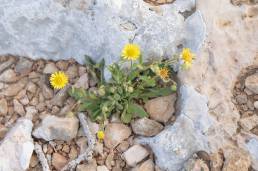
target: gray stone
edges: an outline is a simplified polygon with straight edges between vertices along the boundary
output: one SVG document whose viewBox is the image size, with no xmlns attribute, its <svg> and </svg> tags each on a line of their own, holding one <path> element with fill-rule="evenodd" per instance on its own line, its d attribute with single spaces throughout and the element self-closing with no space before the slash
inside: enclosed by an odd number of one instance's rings
<svg viewBox="0 0 258 171">
<path fill-rule="evenodd" d="M 14 82 L 18 80 L 18 78 L 15 72 L 13 71 L 15 70 L 9 69 L 7 70 L 5 70 L 0 76 L 0 81 L 6 83 L 10 83 Z"/>
<path fill-rule="evenodd" d="M 209 152 L 207 133 L 208 129 L 215 123 L 214 119 L 209 116 L 208 111 L 208 107 L 207 105 L 208 101 L 206 97 L 200 94 L 191 87 L 183 85 L 180 89 L 180 97 L 179 101 L 181 108 L 180 114 L 177 119 L 173 125 L 169 126 L 159 134 L 152 138 L 140 138 L 138 142 L 149 145 L 152 149 L 156 157 L 156 163 L 161 169 L 169 171 L 177 171 L 181 169 L 186 161 L 195 153 L 202 150 L 203 151 Z"/>
<path fill-rule="evenodd" d="M 80 77 L 76 82 L 74 86 L 75 88 L 79 88 L 88 89 L 89 87 L 89 81 L 88 74 L 86 73 L 81 76 Z"/>
<path fill-rule="evenodd" d="M 30 159 L 32 155 L 34 147 L 33 140 L 31 137 L 31 133 L 33 124 L 30 120 L 24 119 L 19 119 L 14 126 L 7 134 L 5 138 L 0 143 L 0 170 L 5 171 L 24 171 L 28 169 L 30 161 Z"/>
<path fill-rule="evenodd" d="M 15 98 L 13 101 L 14 109 L 14 111 L 20 115 L 23 116 L 25 115 L 25 111 L 22 104 L 17 100 Z"/>
<path fill-rule="evenodd" d="M 142 119 L 138 119 L 131 124 L 133 132 L 136 134 L 146 136 L 153 136 L 158 134 L 163 128 L 163 126 L 159 123 L 153 120 L 146 118 L 140 118 Z"/>
<path fill-rule="evenodd" d="M 251 91 L 256 94 L 258 94 L 258 73 L 255 73 L 255 74 L 248 76 L 245 81 L 245 86 Z"/>
<path fill-rule="evenodd" d="M 8 85 L 1 93 L 6 96 L 14 96 L 18 94 L 25 86 L 27 83 L 27 79 L 23 79 L 19 81 L 19 82 L 11 84 Z"/>
<path fill-rule="evenodd" d="M 61 118 L 54 116 L 47 115 L 43 120 L 39 127 L 37 128 L 33 131 L 33 136 L 37 138 L 41 138 L 47 141 L 56 140 L 60 140 L 69 141 L 74 138 L 76 137 L 79 125 L 79 122 L 77 118 L 75 117 L 71 117 Z"/>
<path fill-rule="evenodd" d="M 132 171 L 154 171 L 155 169 L 154 168 L 154 164 L 152 160 L 150 159 L 144 162 L 140 165 L 135 168 L 132 169 Z"/>
<path fill-rule="evenodd" d="M 239 95 L 238 96 L 237 94 L 236 99 L 239 104 L 243 104 L 247 103 L 247 99 L 248 101 L 247 96 L 248 95 L 242 94 Z"/>
<path fill-rule="evenodd" d="M 15 71 L 22 74 L 29 73 L 27 72 L 31 71 L 33 63 L 33 62 L 29 60 L 26 58 L 21 57 L 17 63 L 15 67 Z"/>
<path fill-rule="evenodd" d="M 1 41 L 0 46 L 0 54 L 7 54 L 9 53 L 29 56 L 33 58 L 38 58 L 42 57 L 54 60 L 61 59 L 67 59 L 74 56 L 78 62 L 83 63 L 85 54 L 92 56 L 96 59 L 105 58 L 108 64 L 112 63 L 119 58 L 121 49 L 129 40 L 134 38 L 134 42 L 141 46 L 144 56 L 169 56 L 177 51 L 177 47 L 183 40 L 188 41 L 189 34 L 202 38 L 200 31 L 204 30 L 196 27 L 202 27 L 202 24 L 197 24 L 193 27 L 189 26 L 188 28 L 183 16 L 179 13 L 194 8 L 196 1 L 190 0 L 160 6 L 160 12 L 150 11 L 151 5 L 142 1 L 128 0 L 115 0 L 105 1 L 99 0 L 95 1 L 81 0 L 72 1 L 56 0 L 39 0 L 28 3 L 28 0 L 2 0 L 0 8 L 0 13 L 4 13 L 7 15 L 1 15 L 0 24 Z M 200 46 L 193 43 L 199 44 L 201 40 L 190 37 L 190 45 L 196 47 Z M 194 16 L 188 20 L 194 19 L 192 23 L 199 22 L 203 22 L 200 20 L 196 20 Z M 190 28 L 195 28 L 192 33 Z M 185 32 L 190 32 L 186 36 Z"/>
<path fill-rule="evenodd" d="M 58 70 L 55 64 L 53 63 L 47 63 L 43 71 L 43 73 L 47 74 L 51 74 L 57 71 L 58 71 Z"/>
<path fill-rule="evenodd" d="M 150 118 L 160 122 L 166 122 L 171 118 L 175 111 L 174 104 L 176 100 L 176 94 L 174 94 L 164 97 L 160 97 L 150 100 L 146 102 L 145 106 L 144 106 L 147 112 L 150 116 Z"/>
<path fill-rule="evenodd" d="M 126 163 L 130 166 L 135 166 L 145 158 L 149 155 L 149 153 L 145 148 L 140 145 L 135 145 L 131 147 L 127 150 L 127 151 L 123 153 L 123 157 L 125 158 Z"/>
<path fill-rule="evenodd" d="M 207 165 L 203 160 L 191 158 L 191 159 L 188 160 L 184 165 L 183 169 L 180 171 L 209 171 L 209 167 Z"/>
<path fill-rule="evenodd" d="M 131 129 L 127 126 L 123 124 L 119 123 L 111 123 L 107 125 L 105 131 L 105 136 L 104 140 L 105 146 L 109 148 L 113 148 L 115 147 L 131 135 Z"/>
<path fill-rule="evenodd" d="M 54 94 L 53 90 L 46 85 L 44 83 L 42 86 L 42 91 L 43 95 L 46 99 L 50 99 L 53 98 Z"/>
<path fill-rule="evenodd" d="M 1 72 L 8 68 L 13 64 L 15 63 L 15 59 L 13 58 L 9 58 L 8 60 L 0 64 L 0 73 L 3 73 Z"/>
</svg>

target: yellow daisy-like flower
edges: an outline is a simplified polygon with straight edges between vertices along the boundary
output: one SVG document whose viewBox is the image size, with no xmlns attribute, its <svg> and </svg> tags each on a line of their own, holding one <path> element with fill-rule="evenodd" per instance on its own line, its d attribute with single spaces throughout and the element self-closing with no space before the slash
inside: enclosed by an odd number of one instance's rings
<svg viewBox="0 0 258 171">
<path fill-rule="evenodd" d="M 50 79 L 50 82 L 51 86 L 55 89 L 61 89 L 65 87 L 67 85 L 68 81 L 68 77 L 65 73 L 61 71 L 58 71 L 52 74 L 51 75 L 49 81 Z"/>
<path fill-rule="evenodd" d="M 97 137 L 99 141 L 100 141 L 104 140 L 105 136 L 104 131 L 98 131 L 97 133 Z"/>
<path fill-rule="evenodd" d="M 134 44 L 129 44 L 125 45 L 125 46 L 122 51 L 122 56 L 124 59 L 131 60 L 137 60 L 140 56 L 141 52 L 140 51 L 140 47 L 138 45 Z"/>
<path fill-rule="evenodd" d="M 192 63 L 195 58 L 195 54 L 193 54 L 189 48 L 183 48 L 181 55 L 181 57 L 183 61 L 184 62 L 183 67 L 187 69 L 191 67 Z"/>
<path fill-rule="evenodd" d="M 169 72 L 168 68 L 163 67 L 165 68 L 160 68 L 158 72 L 158 74 L 161 78 L 163 80 L 167 80 L 169 77 Z"/>
</svg>

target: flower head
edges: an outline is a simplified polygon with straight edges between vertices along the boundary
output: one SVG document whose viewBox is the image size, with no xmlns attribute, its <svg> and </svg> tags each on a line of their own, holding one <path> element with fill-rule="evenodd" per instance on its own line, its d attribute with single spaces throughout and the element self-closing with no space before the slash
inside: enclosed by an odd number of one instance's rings
<svg viewBox="0 0 258 171">
<path fill-rule="evenodd" d="M 50 79 L 50 82 L 51 86 L 55 89 L 61 89 L 65 87 L 67 85 L 68 81 L 68 77 L 65 73 L 61 71 L 58 71 L 52 74 L 51 75 L 49 81 Z"/>
<path fill-rule="evenodd" d="M 99 139 L 100 141 L 104 140 L 105 136 L 104 131 L 98 131 L 97 134 L 98 141 Z"/>
<path fill-rule="evenodd" d="M 134 44 L 129 44 L 125 45 L 125 46 L 122 51 L 122 56 L 124 59 L 131 60 L 137 60 L 140 56 L 141 52 L 140 51 L 140 47 L 138 45 Z"/>
<path fill-rule="evenodd" d="M 169 76 L 169 72 L 168 68 L 164 67 L 165 68 L 160 68 L 158 72 L 158 74 L 162 80 L 168 80 Z"/>
<path fill-rule="evenodd" d="M 191 51 L 189 48 L 185 48 L 182 50 L 181 57 L 184 63 L 183 66 L 183 68 L 187 69 L 191 67 L 192 63 L 195 58 L 195 56 Z"/>
</svg>

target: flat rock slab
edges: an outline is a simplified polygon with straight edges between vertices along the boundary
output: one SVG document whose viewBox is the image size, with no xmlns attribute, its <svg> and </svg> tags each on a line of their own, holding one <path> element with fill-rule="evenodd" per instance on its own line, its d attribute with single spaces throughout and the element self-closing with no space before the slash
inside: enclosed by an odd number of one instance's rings
<svg viewBox="0 0 258 171">
<path fill-rule="evenodd" d="M 7 134 L 3 140 L 0 144 L 0 170 L 3 171 L 24 171 L 29 167 L 30 159 L 31 158 L 34 147 L 33 140 L 31 136 L 32 127 L 33 125 L 31 121 L 27 119 L 19 119 L 11 130 Z"/>
<path fill-rule="evenodd" d="M 40 126 L 33 131 L 33 136 L 35 136 L 37 138 L 41 138 L 47 141 L 56 140 L 60 140 L 69 141 L 74 138 L 76 137 L 79 126 L 79 120 L 75 117 L 68 117 L 64 118 L 53 116 L 47 115 L 43 120 Z"/>
<path fill-rule="evenodd" d="M 84 62 L 84 55 L 86 54 L 97 59 L 104 57 L 109 64 L 120 57 L 121 48 L 132 39 L 141 46 L 145 56 L 170 56 L 179 49 L 176 47 L 181 44 L 197 47 L 202 43 L 205 34 L 203 32 L 205 27 L 203 22 L 201 16 L 197 15 L 193 23 L 187 20 L 178 12 L 191 11 L 195 6 L 195 0 L 189 0 L 163 5 L 155 8 L 148 3 L 143 1 L 129 0 L 111 0 L 107 1 L 97 0 L 79 0 L 75 1 L 53 0 L 43 0 L 33 1 L 28 3 L 28 0 L 2 0 L 0 7 L 0 54 L 10 54 L 28 56 L 33 58 L 37 58 L 41 57 L 55 60 L 60 59 L 66 59 L 72 57 L 76 58 L 79 63 Z"/>
</svg>

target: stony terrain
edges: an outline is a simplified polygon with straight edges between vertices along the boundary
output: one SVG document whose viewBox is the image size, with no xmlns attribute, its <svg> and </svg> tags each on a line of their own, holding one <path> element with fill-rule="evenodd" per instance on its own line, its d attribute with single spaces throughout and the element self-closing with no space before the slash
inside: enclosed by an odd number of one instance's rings
<svg viewBox="0 0 258 171">
<path fill-rule="evenodd" d="M 23 155 L 19 160 L 24 164 L 15 166 L 16 169 L 25 167 L 29 164 L 29 170 L 33 170 L 37 171 L 41 170 L 41 166 L 35 154 L 30 157 L 33 150 L 33 141 L 40 144 L 48 160 L 51 170 L 61 170 L 64 165 L 75 158 L 87 148 L 87 141 L 80 128 L 78 119 L 70 113 L 75 101 L 66 94 L 69 87 L 59 91 L 55 91 L 50 87 L 48 79 L 51 73 L 60 70 L 64 71 L 70 78 L 69 82 L 71 86 L 87 88 L 95 87 L 95 83 L 89 80 L 86 68 L 72 60 L 55 62 L 51 61 L 39 60 L 33 61 L 27 58 L 10 56 L 2 56 L 0 68 L 1 91 L 0 106 L 0 138 L 5 142 L 0 145 L 1 154 L 10 150 L 14 147 L 19 148 L 23 148 L 22 142 L 18 141 L 14 144 L 8 143 L 8 138 L 13 139 L 13 136 L 26 136 L 30 144 L 30 150 L 22 149 Z M 103 142 L 98 142 L 94 154 L 94 159 L 88 164 L 81 163 L 77 168 L 78 171 L 88 170 L 97 170 L 101 171 L 110 170 L 127 170 L 133 167 L 137 170 L 146 169 L 154 169 L 155 165 L 151 151 L 140 145 L 135 144 L 134 139 L 136 134 L 148 137 L 156 135 L 164 129 L 163 124 L 168 122 L 175 110 L 174 105 L 176 98 L 176 94 L 170 96 L 153 99 L 146 104 L 146 109 L 150 114 L 151 119 L 146 118 L 135 120 L 131 125 L 124 125 L 118 119 L 113 118 L 111 122 L 106 124 L 105 133 L 106 137 Z M 12 159 L 17 160 L 16 156 L 13 158 L 0 155 L 0 159 L 5 158 L 6 163 L 1 163 L 0 168 L 8 167 Z M 99 125 L 91 122 L 90 127 L 94 135 L 99 129 Z M 29 124 L 29 128 L 25 125 L 31 121 L 18 120 L 24 118 L 32 119 L 32 123 Z M 23 132 L 23 129 L 18 129 L 21 122 L 27 131 Z M 18 150 L 16 152 L 18 156 L 22 155 Z M 8 134 L 6 133 L 10 130 L 13 130 Z M 30 138 L 32 133 L 33 140 Z M 135 157 L 136 152 L 138 157 Z"/>
<path fill-rule="evenodd" d="M 93 160 L 88 162 L 82 162 L 76 167 L 76 171 L 122 171 L 126 170 L 139 171 L 197 171 L 201 170 L 222 171 L 258 171 L 258 165 L 258 74 L 258 0 L 184 0 L 146 0 L 142 1 L 126 0 L 111 0 L 106 2 L 95 0 L 41 0 L 29 3 L 25 0 L 4 0 L 0 6 L 0 48 L 0 54 L 11 54 L 19 56 L 0 56 L 0 171 L 43 170 L 33 149 L 39 144 L 43 151 L 51 170 L 59 170 L 70 161 L 78 157 L 88 146 L 87 139 L 82 130 L 82 126 L 75 114 L 70 113 L 75 101 L 67 96 L 67 90 L 70 86 L 83 87 L 87 89 L 94 88 L 95 84 L 88 76 L 86 68 L 78 63 L 83 63 L 83 55 L 88 54 L 98 59 L 103 56 L 109 63 L 117 59 L 122 46 L 131 39 L 142 46 L 145 57 L 154 56 L 167 56 L 179 51 L 182 46 L 190 47 L 196 54 L 196 59 L 191 70 L 178 72 L 179 84 L 178 93 L 170 96 L 152 99 L 144 106 L 150 117 L 136 120 L 128 125 L 123 124 L 115 117 L 105 124 L 105 138 L 103 142 L 97 142 L 93 155 Z M 65 89 L 60 91 L 55 91 L 50 87 L 48 79 L 51 73 L 58 70 L 64 70 L 70 78 L 69 86 Z M 94 136 L 100 125 L 94 123 L 90 123 L 90 128 Z M 21 54 L 30 58 L 20 57 Z"/>
</svg>

